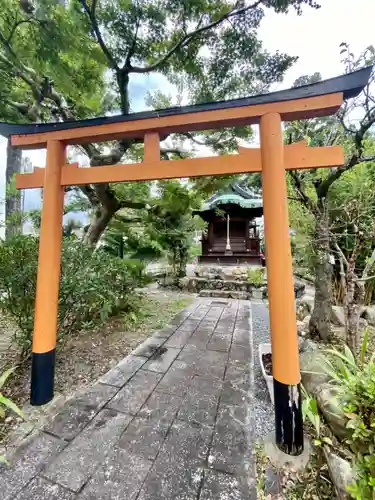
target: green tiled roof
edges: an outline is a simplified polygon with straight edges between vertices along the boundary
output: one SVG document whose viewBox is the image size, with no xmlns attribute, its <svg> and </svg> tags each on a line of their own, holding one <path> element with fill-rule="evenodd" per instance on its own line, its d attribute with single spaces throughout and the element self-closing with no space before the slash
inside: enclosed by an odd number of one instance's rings
<svg viewBox="0 0 375 500">
<path fill-rule="evenodd" d="M 210 210 L 217 208 L 221 205 L 234 204 L 239 206 L 243 208 L 255 208 L 263 206 L 263 202 L 261 198 L 245 198 L 235 193 L 226 193 L 214 197 L 203 205 L 201 211 Z"/>
</svg>

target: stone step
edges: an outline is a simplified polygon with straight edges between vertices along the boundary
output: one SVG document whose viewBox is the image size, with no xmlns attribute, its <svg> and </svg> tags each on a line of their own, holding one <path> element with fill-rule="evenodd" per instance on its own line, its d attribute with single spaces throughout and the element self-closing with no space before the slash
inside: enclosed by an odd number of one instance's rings
<svg viewBox="0 0 375 500">
<path fill-rule="evenodd" d="M 268 298 L 267 283 L 258 284 L 254 284 L 247 281 L 228 280 L 218 279 L 210 279 L 198 277 L 192 278 L 182 278 L 180 281 L 180 287 L 193 293 L 197 293 L 201 296 L 225 297 L 240 298 L 248 298 L 250 297 L 264 299 Z M 304 294 L 305 284 L 295 281 L 294 286 L 295 297 L 298 298 Z M 219 295 L 207 295 L 208 292 L 215 292 Z M 231 296 L 234 294 L 236 295 L 241 294 L 241 296 Z M 203 296 L 200 292 L 204 292 Z"/>
<path fill-rule="evenodd" d="M 244 292 L 251 293 L 254 288 L 265 288 L 265 283 L 258 286 L 251 283 L 247 281 L 238 280 L 212 279 L 197 277 L 192 278 L 184 278 L 180 281 L 183 281 L 186 288 L 190 291 L 199 293 L 202 290 L 221 290 L 233 292 Z"/>
<path fill-rule="evenodd" d="M 262 293 L 260 290 L 256 290 L 255 289 L 253 293 L 244 291 L 222 290 L 208 289 L 204 289 L 200 291 L 199 296 L 202 297 L 225 298 L 231 299 L 235 299 L 248 300 L 252 298 L 262 298 Z M 256 297 L 258 291 L 259 297 Z"/>
</svg>

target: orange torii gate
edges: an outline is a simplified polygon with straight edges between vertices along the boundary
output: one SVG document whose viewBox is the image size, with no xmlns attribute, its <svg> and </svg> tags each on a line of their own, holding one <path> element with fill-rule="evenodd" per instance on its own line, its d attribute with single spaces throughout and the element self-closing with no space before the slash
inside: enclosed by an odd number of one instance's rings
<svg viewBox="0 0 375 500">
<path fill-rule="evenodd" d="M 98 118 L 72 122 L 20 125 L 0 123 L 0 133 L 11 138 L 11 145 L 30 149 L 47 148 L 46 168 L 36 168 L 33 173 L 17 175 L 17 189 L 44 187 L 33 341 L 33 349 L 31 380 L 31 405 L 44 405 L 53 398 L 54 374 L 61 250 L 64 186 L 111 182 L 142 181 L 156 179 L 261 172 L 262 177 L 269 303 L 272 347 L 276 430 L 276 442 L 280 449 L 290 454 L 300 454 L 303 449 L 303 434 L 300 389 L 300 376 L 292 265 L 288 223 L 287 192 L 285 176 L 285 169 L 338 167 L 345 162 L 342 147 L 328 147 L 310 148 L 304 143 L 283 145 L 282 122 L 330 115 L 338 110 L 345 99 L 356 96 L 367 84 L 372 67 L 314 84 L 253 97 L 119 116 Z M 189 132 L 260 123 L 260 148 L 240 148 L 238 154 L 212 157 L 165 161 L 160 160 L 160 138 L 175 132 Z M 136 164 L 79 168 L 77 164 L 66 164 L 66 145 L 83 144 L 126 138 L 144 139 L 144 162 Z"/>
</svg>

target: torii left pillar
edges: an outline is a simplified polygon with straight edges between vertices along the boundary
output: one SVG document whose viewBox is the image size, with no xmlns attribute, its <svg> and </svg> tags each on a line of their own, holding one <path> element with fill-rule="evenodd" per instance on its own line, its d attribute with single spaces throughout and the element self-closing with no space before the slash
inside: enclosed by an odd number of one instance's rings
<svg viewBox="0 0 375 500">
<path fill-rule="evenodd" d="M 60 141 L 50 140 L 47 144 L 47 156 L 45 172 L 39 250 L 34 329 L 32 349 L 31 396 L 31 405 L 43 405 L 53 399 L 57 323 L 60 274 L 62 231 L 62 223 L 64 199 L 64 189 L 61 185 L 61 170 L 66 161 L 66 145 Z"/>
</svg>

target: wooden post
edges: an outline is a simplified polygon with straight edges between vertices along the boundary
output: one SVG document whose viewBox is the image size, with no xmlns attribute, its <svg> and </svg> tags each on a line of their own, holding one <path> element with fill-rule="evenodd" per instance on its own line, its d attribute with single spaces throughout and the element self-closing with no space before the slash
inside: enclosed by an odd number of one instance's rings
<svg viewBox="0 0 375 500">
<path fill-rule="evenodd" d="M 225 255 L 232 255 L 231 245 L 230 242 L 230 217 L 229 213 L 227 213 L 226 222 L 226 242 Z"/>
<path fill-rule="evenodd" d="M 59 289 L 62 233 L 62 223 L 64 196 L 64 189 L 61 185 L 61 170 L 66 161 L 65 145 L 59 141 L 50 140 L 47 144 L 47 157 L 44 182 L 43 203 L 40 235 L 39 258 L 36 293 L 35 316 L 32 350 L 31 397 L 31 405 L 43 405 L 53 399 L 55 354 L 57 327 L 58 301 Z"/>
<path fill-rule="evenodd" d="M 274 391 L 276 426 L 276 443 L 281 450 L 291 455 L 297 455 L 303 452 L 303 431 L 300 388 L 300 377 L 298 343 L 294 297 L 294 287 L 288 218 L 287 193 L 284 164 L 284 157 L 281 121 L 280 114 L 272 113 L 261 116 L 260 127 L 262 170 L 262 181 L 267 274 L 272 348 L 272 361 L 274 384 Z"/>
<path fill-rule="evenodd" d="M 214 236 L 214 223 L 211 219 L 209 222 L 208 229 L 208 250 L 209 252 L 212 248 Z"/>
</svg>

